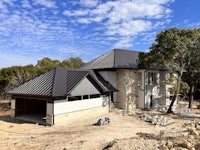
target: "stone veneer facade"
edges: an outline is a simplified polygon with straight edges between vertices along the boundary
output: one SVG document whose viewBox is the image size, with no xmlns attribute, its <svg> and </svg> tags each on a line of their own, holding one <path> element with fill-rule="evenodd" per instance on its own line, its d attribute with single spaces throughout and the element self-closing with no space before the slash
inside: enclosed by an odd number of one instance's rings
<svg viewBox="0 0 200 150">
<path fill-rule="evenodd" d="M 118 69 L 117 72 L 117 88 L 119 91 L 117 93 L 117 102 L 115 102 L 115 106 L 122 109 L 130 110 L 134 110 L 136 108 L 137 98 L 137 92 L 138 88 L 137 84 L 138 76 L 138 72 L 136 70 L 126 69 Z"/>
</svg>

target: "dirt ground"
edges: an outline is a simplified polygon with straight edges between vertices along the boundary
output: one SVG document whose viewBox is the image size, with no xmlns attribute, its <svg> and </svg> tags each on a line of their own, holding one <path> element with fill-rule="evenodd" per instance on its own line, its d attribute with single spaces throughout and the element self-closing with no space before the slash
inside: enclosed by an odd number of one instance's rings
<svg viewBox="0 0 200 150">
<path fill-rule="evenodd" d="M 124 116 L 113 112 L 101 115 L 94 115 L 86 116 L 78 120 L 75 120 L 71 122 L 66 122 L 65 124 L 52 126 L 52 127 L 19 121 L 9 117 L 9 107 L 5 106 L 1 100 L 0 106 L 4 105 L 4 109 L 0 109 L 0 149 L 5 150 L 38 150 L 36 149 L 64 150 L 73 149 L 71 150 L 82 149 L 90 150 L 111 149 L 148 149 L 150 150 L 159 149 L 160 141 L 154 138 L 150 138 L 146 139 L 141 137 L 141 135 L 146 134 L 150 136 L 159 135 L 164 132 L 169 134 L 170 133 L 175 135 L 177 133 L 173 131 L 175 131 L 185 123 L 190 123 L 192 119 L 186 119 L 178 117 L 174 115 L 167 115 L 168 117 L 172 117 L 175 119 L 175 123 L 164 127 L 151 125 L 151 124 L 142 120 L 138 119 L 137 113 L 143 113 L 141 110 L 137 110 L 136 114 L 132 116 Z M 99 126 L 95 126 L 91 124 L 95 123 L 99 118 L 103 118 L 105 117 L 109 117 L 111 121 L 109 125 Z M 190 117 L 200 117 L 200 111 L 196 109 L 194 113 L 190 112 Z M 148 111 L 144 113 L 155 114 L 161 114 L 161 112 L 155 111 Z"/>
</svg>

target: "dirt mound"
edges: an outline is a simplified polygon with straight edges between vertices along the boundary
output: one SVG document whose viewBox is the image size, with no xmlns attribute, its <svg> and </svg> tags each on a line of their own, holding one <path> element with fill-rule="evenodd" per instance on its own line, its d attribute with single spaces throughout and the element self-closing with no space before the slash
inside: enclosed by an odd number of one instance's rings
<svg viewBox="0 0 200 150">
<path fill-rule="evenodd" d="M 105 145 L 104 150 L 115 150 L 122 149 L 126 150 L 131 149 L 136 149 L 145 150 L 147 149 L 152 150 L 156 150 L 160 149 L 165 150 L 187 149 L 196 150 L 200 150 L 200 125 L 197 126 L 194 121 L 191 121 L 191 123 L 186 123 L 182 125 L 171 130 L 166 131 L 162 131 L 161 130 L 159 134 L 145 133 L 141 132 L 137 133 L 138 137 L 134 138 L 124 139 L 114 140 L 111 142 L 107 143 L 107 145 Z"/>
</svg>

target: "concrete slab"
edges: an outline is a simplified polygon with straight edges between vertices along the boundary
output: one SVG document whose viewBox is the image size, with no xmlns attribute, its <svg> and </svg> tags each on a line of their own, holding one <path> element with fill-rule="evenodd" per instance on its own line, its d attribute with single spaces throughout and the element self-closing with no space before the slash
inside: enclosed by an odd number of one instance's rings
<svg viewBox="0 0 200 150">
<path fill-rule="evenodd" d="M 45 115 L 37 114 L 27 114 L 25 115 L 21 115 L 16 117 L 16 119 L 23 120 L 21 121 L 26 121 L 32 123 L 36 123 L 44 125 L 46 125 L 46 116 Z"/>
</svg>

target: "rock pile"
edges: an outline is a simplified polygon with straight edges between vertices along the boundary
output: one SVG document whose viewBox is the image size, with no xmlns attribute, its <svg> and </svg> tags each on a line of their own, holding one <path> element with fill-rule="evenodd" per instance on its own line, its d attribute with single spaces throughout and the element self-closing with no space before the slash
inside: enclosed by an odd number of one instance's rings
<svg viewBox="0 0 200 150">
<path fill-rule="evenodd" d="M 1 110 L 5 111 L 10 109 L 11 105 L 10 107 L 10 103 L 0 103 L 0 110 Z"/>
<path fill-rule="evenodd" d="M 92 125 L 100 126 L 105 125 L 111 124 L 110 123 L 110 118 L 109 117 L 105 117 L 105 119 L 104 120 L 100 118 L 97 122 Z"/>
<path fill-rule="evenodd" d="M 148 114 L 144 114 L 146 113 L 142 114 L 141 114 L 138 116 L 140 119 L 150 123 L 153 125 L 164 126 L 166 126 L 170 124 L 174 123 L 174 120 L 171 118 L 165 116 L 159 115 L 152 115 L 152 116 Z"/>
<path fill-rule="evenodd" d="M 196 126 L 194 121 L 193 121 L 190 123 L 184 124 L 182 127 L 183 130 L 180 130 L 180 132 L 177 132 L 175 137 L 165 137 L 165 140 L 161 142 L 160 149 L 165 150 L 174 150 L 178 149 L 182 150 L 183 149 L 196 150 L 200 150 L 200 126 Z"/>
</svg>

